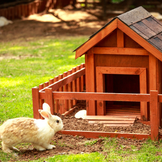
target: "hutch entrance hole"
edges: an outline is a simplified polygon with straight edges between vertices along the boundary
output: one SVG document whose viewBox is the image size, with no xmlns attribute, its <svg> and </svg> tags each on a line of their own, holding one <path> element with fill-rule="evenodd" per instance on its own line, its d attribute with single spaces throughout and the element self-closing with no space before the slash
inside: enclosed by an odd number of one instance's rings
<svg viewBox="0 0 162 162">
<path fill-rule="evenodd" d="M 133 75 L 115 74 L 104 74 L 105 76 L 105 92 L 112 93 L 140 93 L 139 76 L 140 75 Z M 133 102 L 115 101 L 106 101 L 106 114 L 112 114 L 110 113 L 116 114 L 121 113 L 119 114 L 129 113 L 133 114 L 131 113 L 137 114 L 135 113 L 140 113 L 140 102 Z"/>
</svg>

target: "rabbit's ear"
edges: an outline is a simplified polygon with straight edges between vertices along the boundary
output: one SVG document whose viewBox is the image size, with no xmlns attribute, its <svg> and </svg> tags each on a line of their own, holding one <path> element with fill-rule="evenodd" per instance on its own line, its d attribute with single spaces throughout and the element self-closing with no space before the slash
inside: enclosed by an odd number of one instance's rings
<svg viewBox="0 0 162 162">
<path fill-rule="evenodd" d="M 51 113 L 50 108 L 50 107 L 47 103 L 43 103 L 43 110 L 48 111 L 50 113 Z"/>
<path fill-rule="evenodd" d="M 38 110 L 42 117 L 48 119 L 51 117 L 51 114 L 47 111 L 39 109 L 40 110 Z"/>
</svg>

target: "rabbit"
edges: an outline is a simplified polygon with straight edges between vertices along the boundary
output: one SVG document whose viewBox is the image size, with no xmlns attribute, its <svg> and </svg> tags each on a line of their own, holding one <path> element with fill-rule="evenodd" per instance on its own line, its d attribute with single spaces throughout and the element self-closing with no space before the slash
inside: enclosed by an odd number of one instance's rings
<svg viewBox="0 0 162 162">
<path fill-rule="evenodd" d="M 11 153 L 13 149 L 14 150 L 19 151 L 18 149 L 14 147 L 16 145 L 20 143 L 32 143 L 37 150 L 42 151 L 46 150 L 47 149 L 52 149 L 56 147 L 54 145 L 50 145 L 50 141 L 51 139 L 55 134 L 57 132 L 63 129 L 63 123 L 60 117 L 51 114 L 49 105 L 45 102 L 43 105 L 43 110 L 40 109 L 38 110 L 42 117 L 46 119 L 42 120 L 44 119 L 37 119 L 21 117 L 19 118 L 10 119 L 3 123 L 0 127 L 0 138 L 2 141 L 2 148 L 3 152 L 7 153 Z"/>
<path fill-rule="evenodd" d="M 0 27 L 13 23 L 12 22 L 11 20 L 7 20 L 5 17 L 1 16 L 0 17 Z"/>
</svg>

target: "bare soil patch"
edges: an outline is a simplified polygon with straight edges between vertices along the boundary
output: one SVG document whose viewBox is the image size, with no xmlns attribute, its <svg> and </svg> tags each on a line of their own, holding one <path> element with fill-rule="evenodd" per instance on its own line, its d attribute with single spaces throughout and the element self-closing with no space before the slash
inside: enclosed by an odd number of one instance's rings
<svg viewBox="0 0 162 162">
<path fill-rule="evenodd" d="M 12 24 L 7 25 L 0 28 L 0 41 L 3 42 L 20 39 L 25 41 L 33 39 L 38 39 L 41 37 L 45 38 L 46 37 L 53 37 L 68 36 L 89 35 L 89 36 L 95 32 L 99 29 L 107 22 L 108 22 L 109 18 L 108 19 L 104 21 L 99 19 L 91 14 L 83 10 L 75 10 L 63 9 L 65 10 L 57 9 L 53 9 L 48 12 L 49 13 L 43 14 L 43 13 L 32 15 L 26 18 L 22 18 L 21 20 L 14 20 Z"/>
<path fill-rule="evenodd" d="M 99 152 L 105 155 L 107 154 L 104 149 L 104 145 L 106 140 L 105 138 L 100 138 L 96 139 L 86 138 L 82 136 L 74 136 L 61 134 L 57 133 L 53 138 L 50 143 L 53 144 L 57 147 L 55 149 L 43 151 L 41 152 L 34 149 L 32 145 L 21 145 L 17 147 L 20 149 L 18 160 L 35 160 L 44 157 L 51 157 L 57 155 L 83 154 L 86 153 Z M 85 102 L 84 101 L 77 103 L 76 108 L 73 113 L 67 116 L 63 116 L 59 114 L 56 115 L 58 115 L 62 118 L 64 125 L 63 131 L 64 130 L 73 130 L 94 131 L 115 132 L 140 133 L 144 133 L 142 134 L 150 133 L 150 126 L 142 124 L 137 121 L 135 122 L 133 126 L 123 127 L 105 127 L 104 128 L 102 124 L 89 124 L 87 120 L 81 119 L 77 119 L 74 117 L 75 113 L 79 111 L 80 110 L 84 110 L 85 108 Z M 130 150 L 132 149 L 131 145 L 132 145 L 136 146 L 136 150 L 139 150 L 144 142 L 146 142 L 145 138 L 143 140 L 124 138 L 117 138 L 117 144 L 118 146 L 123 145 L 125 150 Z M 117 149 L 121 149 L 120 147 L 118 148 L 117 146 Z M 112 140 L 111 138 L 108 140 Z"/>
</svg>

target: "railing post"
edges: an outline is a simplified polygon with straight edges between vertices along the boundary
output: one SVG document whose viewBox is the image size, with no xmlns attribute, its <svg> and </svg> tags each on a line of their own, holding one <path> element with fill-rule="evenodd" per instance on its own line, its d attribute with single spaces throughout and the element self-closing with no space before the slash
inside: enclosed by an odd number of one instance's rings
<svg viewBox="0 0 162 162">
<path fill-rule="evenodd" d="M 45 90 L 45 102 L 50 106 L 51 114 L 54 114 L 54 103 L 52 91 L 52 88 L 48 88 L 46 89 Z"/>
<path fill-rule="evenodd" d="M 151 140 L 155 140 L 154 141 L 159 139 L 159 121 L 158 123 L 159 119 L 159 116 L 158 111 L 159 113 L 158 108 L 159 108 L 158 105 L 158 91 L 156 90 L 151 90 L 150 93 L 150 117 L 151 133 Z"/>
<path fill-rule="evenodd" d="M 38 109 L 40 108 L 39 95 L 39 88 L 38 87 L 34 87 L 33 89 L 32 87 L 32 94 L 33 108 L 33 115 L 35 119 L 37 119 L 41 118 L 40 113 L 39 115 Z"/>
</svg>

